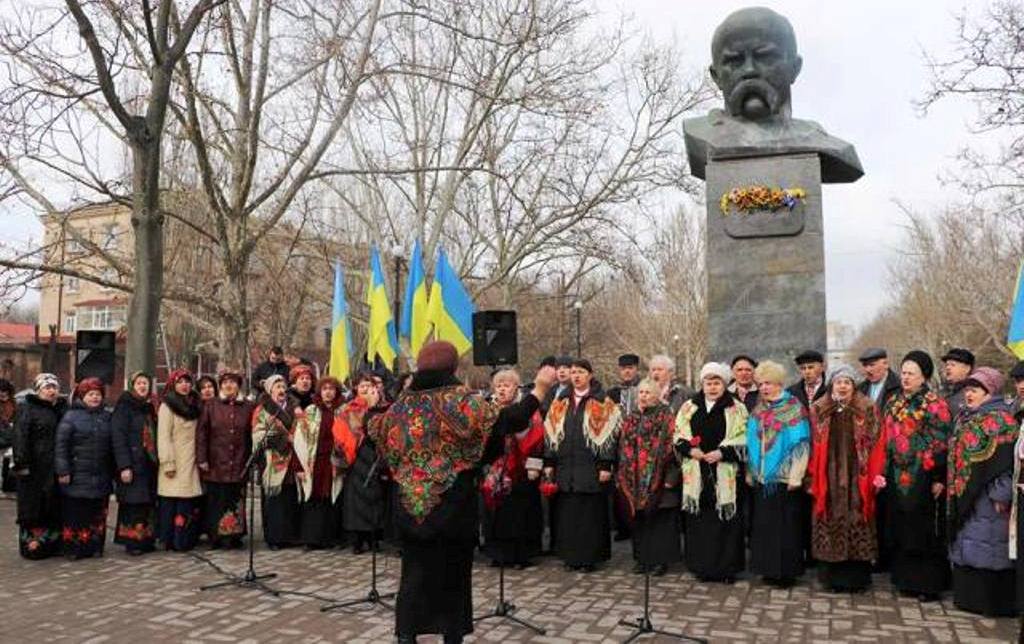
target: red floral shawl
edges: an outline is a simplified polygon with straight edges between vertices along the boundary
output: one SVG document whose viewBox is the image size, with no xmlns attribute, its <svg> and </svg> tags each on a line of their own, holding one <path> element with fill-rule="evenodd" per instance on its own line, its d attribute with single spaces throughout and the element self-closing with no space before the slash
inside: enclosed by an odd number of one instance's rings
<svg viewBox="0 0 1024 644">
<path fill-rule="evenodd" d="M 667 467 L 675 463 L 673 440 L 675 429 L 675 416 L 669 406 L 661 404 L 641 411 L 635 411 L 629 415 L 622 426 L 619 443 L 619 464 L 617 477 L 618 487 L 628 506 L 631 518 L 655 505 L 657 496 L 662 489 Z"/>
<path fill-rule="evenodd" d="M 526 459 L 538 452 L 544 440 L 544 431 L 543 420 L 539 412 L 535 412 L 528 427 L 522 436 L 510 434 L 505 437 L 504 452 L 488 468 L 481 485 L 481 490 L 486 507 L 492 511 L 497 508 L 509 493 L 513 485 L 526 479 Z"/>
<path fill-rule="evenodd" d="M 948 437 L 952 428 L 952 420 L 948 404 L 932 390 L 922 389 L 908 396 L 901 392 L 893 396 L 886 406 L 883 421 L 883 426 L 887 444 L 887 479 L 894 484 L 897 491 L 905 495 L 912 489 L 914 481 L 922 471 L 929 473 L 938 466 L 945 463 Z"/>
<path fill-rule="evenodd" d="M 861 509 L 865 521 L 870 521 L 875 515 L 875 491 L 873 485 L 874 478 L 884 473 L 886 440 L 881 428 L 880 414 L 871 400 L 862 394 L 856 392 L 849 406 L 853 410 L 854 433 L 854 445 L 858 467 L 856 483 L 861 499 Z M 827 511 L 828 483 L 828 448 L 832 415 L 838 408 L 838 403 L 827 395 L 811 406 L 812 450 L 808 471 L 811 481 L 811 493 L 814 499 L 813 514 L 817 517 L 824 517 Z"/>
<path fill-rule="evenodd" d="M 499 413 L 499 407 L 474 394 L 464 385 L 451 385 L 432 389 L 404 392 L 388 411 L 373 418 L 369 423 L 369 434 L 390 470 L 397 485 L 402 506 L 419 526 L 440 502 L 442 496 L 453 484 L 461 472 L 477 467 L 483 455 L 484 447 Z"/>
</svg>

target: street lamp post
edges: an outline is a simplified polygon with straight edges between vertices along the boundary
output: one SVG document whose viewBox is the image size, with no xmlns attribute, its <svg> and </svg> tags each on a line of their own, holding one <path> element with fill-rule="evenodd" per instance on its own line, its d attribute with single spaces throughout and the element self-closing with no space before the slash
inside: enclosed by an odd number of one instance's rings
<svg viewBox="0 0 1024 644">
<path fill-rule="evenodd" d="M 679 359 L 679 345 L 680 337 L 678 334 L 674 334 L 672 338 L 673 346 L 673 359 L 676 365 L 676 372 L 677 374 L 685 373 L 684 382 L 689 382 L 689 373 L 683 371 Z"/>
<path fill-rule="evenodd" d="M 577 358 L 582 358 L 581 333 L 581 316 L 583 304 L 581 300 L 577 300 L 572 304 L 575 311 L 576 323 L 576 352 Z"/>
<path fill-rule="evenodd" d="M 393 316 L 393 323 L 397 332 L 399 327 L 401 316 L 401 298 L 400 294 L 403 265 L 405 261 L 402 255 L 404 249 L 397 241 L 392 248 L 392 254 L 395 262 L 394 269 Z M 390 366 L 397 375 L 399 371 L 400 356 L 396 355 L 395 364 Z"/>
</svg>

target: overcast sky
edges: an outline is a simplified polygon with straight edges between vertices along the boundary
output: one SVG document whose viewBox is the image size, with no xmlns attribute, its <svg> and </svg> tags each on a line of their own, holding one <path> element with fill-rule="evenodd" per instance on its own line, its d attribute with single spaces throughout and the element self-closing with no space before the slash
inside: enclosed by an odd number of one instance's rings
<svg viewBox="0 0 1024 644">
<path fill-rule="evenodd" d="M 818 0 L 784 0 L 762 3 L 787 16 L 794 25 L 804 65 L 793 91 L 794 117 L 817 120 L 831 133 L 855 144 L 866 174 L 855 184 L 825 186 L 824 195 L 828 316 L 860 327 L 886 304 L 886 262 L 899 250 L 901 214 L 893 201 L 896 197 L 924 211 L 957 197 L 937 181 L 938 174 L 953 167 L 952 155 L 973 139 L 967 127 L 974 110 L 970 104 L 947 102 L 920 118 L 911 101 L 921 96 L 929 80 L 922 53 L 924 49 L 940 57 L 951 49 L 954 27 L 953 17 L 963 6 L 963 1 L 929 0 L 826 2 Z M 750 3 L 730 0 L 596 0 L 609 17 L 621 10 L 634 15 L 634 26 L 660 41 L 675 41 L 686 55 L 686 63 L 694 68 L 708 65 L 711 33 L 727 14 Z M 5 230 L 17 238 L 39 237 L 41 230 L 33 216 L 8 210 L 3 217 L 14 225 Z M 987 4 L 979 0 L 969 4 L 976 12 Z"/>
<path fill-rule="evenodd" d="M 869 321 L 886 302 L 886 261 L 899 250 L 901 213 L 892 201 L 897 198 L 924 210 L 957 197 L 937 180 L 939 172 L 955 167 L 951 157 L 973 139 L 967 127 L 975 109 L 968 103 L 943 103 L 921 118 L 911 103 L 923 94 L 929 77 L 921 50 L 940 56 L 951 49 L 955 27 L 953 17 L 965 4 L 946 0 L 827 2 L 816 0 L 784 0 L 758 3 L 786 15 L 794 25 L 804 68 L 793 89 L 793 117 L 817 120 L 830 133 L 855 144 L 866 175 L 854 184 L 824 186 L 824 203 L 828 317 L 860 326 Z M 675 39 L 692 64 L 708 65 L 712 31 L 730 12 L 753 3 L 729 0 L 605 0 L 601 5 L 633 12 L 637 26 L 658 40 Z M 976 11 L 985 7 L 987 3 L 977 0 L 967 5 Z"/>
</svg>

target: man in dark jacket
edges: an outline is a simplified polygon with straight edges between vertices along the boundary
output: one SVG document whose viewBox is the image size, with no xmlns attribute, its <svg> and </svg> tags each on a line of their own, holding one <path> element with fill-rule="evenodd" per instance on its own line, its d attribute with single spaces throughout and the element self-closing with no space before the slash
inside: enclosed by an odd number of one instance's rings
<svg viewBox="0 0 1024 644">
<path fill-rule="evenodd" d="M 1015 417 L 1019 423 L 1024 421 L 1024 361 L 1018 361 L 1010 371 L 1008 376 L 1013 380 L 1015 389 L 1015 396 L 1013 400 L 1013 406 Z"/>
<path fill-rule="evenodd" d="M 262 391 L 263 382 L 272 375 L 280 375 L 287 380 L 289 376 L 289 367 L 284 359 L 284 353 L 282 347 L 275 346 L 270 349 L 267 360 L 259 364 L 253 372 L 252 376 L 254 388 L 258 391 Z"/>
<path fill-rule="evenodd" d="M 790 386 L 787 390 L 802 403 L 805 409 L 809 410 L 811 404 L 826 394 L 827 390 L 824 374 L 825 370 L 824 357 L 820 352 L 813 350 L 808 350 L 798 354 L 794 360 L 801 374 L 801 380 Z"/>
<path fill-rule="evenodd" d="M 868 348 L 860 355 L 859 360 L 866 379 L 857 386 L 858 391 L 870 397 L 879 409 L 883 410 L 891 397 L 901 390 L 901 384 L 899 376 L 890 369 L 887 352 L 884 348 Z"/>
<path fill-rule="evenodd" d="M 942 356 L 944 382 L 940 394 L 945 398 L 951 414 L 955 419 L 965 403 L 964 396 L 964 391 L 967 379 L 974 369 L 975 363 L 975 355 L 967 349 L 953 347 Z"/>
<path fill-rule="evenodd" d="M 618 357 L 618 366 L 620 378 L 620 382 L 608 390 L 608 396 L 615 402 L 621 406 L 624 416 L 637 410 L 636 389 L 640 380 L 638 371 L 640 362 L 639 356 L 635 354 L 623 354 Z"/>
<path fill-rule="evenodd" d="M 661 400 L 671 408 L 673 413 L 677 412 L 685 401 L 693 396 L 694 392 L 676 379 L 676 368 L 675 361 L 667 355 L 659 354 L 654 356 L 648 361 L 649 376 L 661 387 Z"/>
</svg>

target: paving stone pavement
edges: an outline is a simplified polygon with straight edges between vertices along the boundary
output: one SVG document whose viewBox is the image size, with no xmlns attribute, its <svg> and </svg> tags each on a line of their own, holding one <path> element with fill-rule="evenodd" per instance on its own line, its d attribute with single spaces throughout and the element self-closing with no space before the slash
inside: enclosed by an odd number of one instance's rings
<svg viewBox="0 0 1024 644">
<path fill-rule="evenodd" d="M 212 566 L 186 554 L 161 552 L 136 558 L 127 556 L 119 546 L 108 544 L 105 558 L 72 562 L 59 558 L 38 562 L 23 561 L 17 554 L 14 501 L 0 498 L 0 607 L 0 642 L 25 642 L 38 639 L 50 642 L 349 642 L 354 644 L 390 642 L 394 615 L 380 608 L 319 612 L 324 601 L 362 597 L 370 585 L 369 555 L 354 556 L 348 551 L 257 550 L 257 571 L 278 573 L 273 586 L 288 591 L 278 599 L 252 590 L 232 589 L 198 592 L 198 587 L 221 579 Z M 876 575 L 874 589 L 856 597 L 823 592 L 811 573 L 791 590 L 775 590 L 747 577 L 732 586 L 700 583 L 678 566 L 651 587 L 652 618 L 656 626 L 720 642 L 1008 642 L 1016 639 L 1016 620 L 982 618 L 954 610 L 949 598 L 928 605 L 894 595 L 885 577 Z M 631 574 L 628 543 L 617 543 L 612 562 L 594 574 L 567 573 L 550 557 L 528 571 L 507 571 L 507 593 L 521 608 L 517 614 L 548 628 L 544 637 L 493 619 L 481 622 L 468 642 L 534 642 L 540 644 L 623 641 L 629 634 L 617 621 L 641 614 L 643 579 Z M 497 572 L 481 560 L 474 568 L 474 607 L 480 614 L 495 606 Z M 240 572 L 246 568 L 245 552 L 214 552 L 202 547 L 196 551 L 225 569 Z M 379 559 L 379 586 L 384 591 L 395 589 L 400 565 L 392 550 Z M 672 638 L 646 636 L 640 642 L 671 642 Z"/>
</svg>

